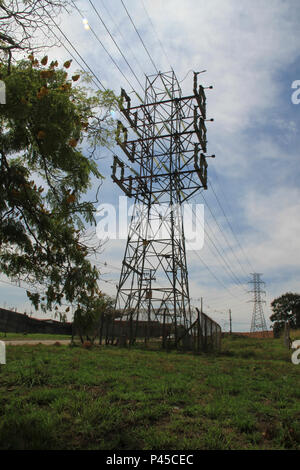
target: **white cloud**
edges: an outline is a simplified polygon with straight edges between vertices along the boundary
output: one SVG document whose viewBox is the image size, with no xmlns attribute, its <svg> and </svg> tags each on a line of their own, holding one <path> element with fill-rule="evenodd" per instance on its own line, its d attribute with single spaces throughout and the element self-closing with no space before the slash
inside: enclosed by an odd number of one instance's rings
<svg viewBox="0 0 300 470">
<path fill-rule="evenodd" d="M 271 272 L 275 269 L 283 270 L 290 268 L 298 268 L 300 260 L 300 239 L 298 235 L 300 232 L 300 221 L 299 217 L 300 209 L 300 191 L 297 187 L 287 191 L 286 188 L 278 188 L 268 194 L 255 192 L 248 194 L 245 203 L 245 212 L 248 218 L 249 224 L 257 228 L 257 237 L 250 249 L 253 254 L 253 260 L 255 265 L 260 266 L 262 270 Z"/>
</svg>

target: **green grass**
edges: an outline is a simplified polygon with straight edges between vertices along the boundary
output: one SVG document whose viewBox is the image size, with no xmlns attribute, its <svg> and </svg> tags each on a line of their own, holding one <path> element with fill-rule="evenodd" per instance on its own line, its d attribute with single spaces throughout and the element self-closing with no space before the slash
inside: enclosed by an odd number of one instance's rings
<svg viewBox="0 0 300 470">
<path fill-rule="evenodd" d="M 218 355 L 182 353 L 174 351 L 166 352 L 138 348 L 122 349 L 112 346 L 96 346 L 88 350 L 81 347 L 59 346 L 7 346 L 7 365 L 0 366 L 0 449 L 68 449 L 145 450 L 289 449 L 300 450 L 300 383 L 299 378 L 300 366 L 292 364 L 290 359 L 291 351 L 285 350 L 282 340 L 227 337 L 223 341 L 222 352 Z"/>
<path fill-rule="evenodd" d="M 71 340 L 71 336 L 69 335 L 46 334 L 42 333 L 30 333 L 26 334 L 22 333 L 6 333 L 0 332 L 0 340 L 4 341 L 21 340 L 58 340 L 56 341 L 63 340 Z"/>
</svg>

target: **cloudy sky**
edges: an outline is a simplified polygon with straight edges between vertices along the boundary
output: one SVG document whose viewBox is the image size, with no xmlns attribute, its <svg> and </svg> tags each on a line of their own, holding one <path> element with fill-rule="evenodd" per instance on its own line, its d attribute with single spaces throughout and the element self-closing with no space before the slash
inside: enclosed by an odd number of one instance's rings
<svg viewBox="0 0 300 470">
<path fill-rule="evenodd" d="M 77 0 L 76 4 L 81 14 L 75 9 L 55 20 L 61 31 L 53 24 L 53 31 L 63 39 L 64 46 L 50 51 L 47 55 L 63 60 L 70 57 L 70 51 L 84 69 L 88 68 L 81 62 L 82 57 L 104 86 L 119 94 L 121 87 L 141 94 L 146 75 L 155 73 L 154 63 L 158 71 L 164 72 L 173 68 L 185 94 L 192 94 L 192 71 L 207 71 L 200 75 L 203 86 L 214 86 L 207 93 L 207 116 L 215 121 L 207 124 L 208 154 L 216 154 L 216 159 L 209 159 L 209 189 L 196 197 L 196 202 L 204 205 L 206 234 L 203 248 L 196 253 L 188 251 L 188 268 L 192 303 L 197 306 L 202 296 L 205 311 L 221 325 L 224 330 L 228 330 L 228 310 L 232 309 L 233 331 L 249 331 L 252 314 L 250 272 L 260 272 L 265 283 L 266 303 L 264 310 L 268 326 L 271 300 L 287 291 L 300 292 L 300 214 L 299 155 L 300 105 L 292 103 L 293 82 L 300 79 L 300 51 L 299 47 L 300 5 L 298 0 L 178 0 L 92 0 Z M 101 289 L 114 296 L 126 240 L 110 240 L 105 244 L 97 262 L 102 273 Z M 106 177 L 100 193 L 100 202 L 117 205 L 121 191 L 110 179 L 112 154 L 105 149 L 99 149 L 99 167 Z M 1 284 L 2 306 L 30 311 L 30 304 L 26 300 L 25 290 Z M 135 74 L 130 69 L 106 30 L 106 25 Z M 92 29 L 84 29 L 83 18 L 87 19 Z M 78 71 L 79 65 L 73 60 L 73 69 Z M 90 193 L 91 198 L 97 185 L 96 181 Z M 139 37 L 129 17 L 128 12 L 139 33 Z M 122 157 L 120 149 L 116 148 L 115 153 Z M 71 45 L 81 54 L 80 59 Z"/>
</svg>

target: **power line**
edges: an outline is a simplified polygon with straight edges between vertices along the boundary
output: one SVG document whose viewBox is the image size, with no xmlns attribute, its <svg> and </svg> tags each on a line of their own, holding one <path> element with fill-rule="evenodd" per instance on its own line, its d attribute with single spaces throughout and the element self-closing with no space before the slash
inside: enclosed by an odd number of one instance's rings
<svg viewBox="0 0 300 470">
<path fill-rule="evenodd" d="M 49 14 L 47 10 L 45 10 L 47 14 L 52 21 L 56 27 L 60 32 L 68 43 L 80 58 L 85 65 L 99 83 L 102 89 L 105 91 L 106 89 L 102 82 L 99 79 L 87 63 L 81 55 L 70 41 L 50 14 Z M 77 60 L 68 50 L 64 44 L 62 44 L 63 46 L 74 59 L 80 67 L 82 67 L 81 66 Z M 56 34 L 52 31 L 52 33 L 57 37 L 55 38 L 59 39 Z"/>
<path fill-rule="evenodd" d="M 157 71 L 155 64 L 146 47 L 131 17 L 122 0 L 121 1 L 121 2 L 129 18 L 145 49 L 150 59 L 156 70 Z M 94 34 L 96 38 L 104 48 L 114 63 L 122 74 L 123 76 L 129 84 L 131 88 L 135 91 L 134 89 L 123 73 L 115 62 L 114 60 L 105 47 L 99 39 L 95 32 L 91 29 Z M 88 66 L 84 60 L 77 51 L 57 25 L 56 25 L 66 39 L 71 45 L 76 52 L 81 58 L 87 66 Z M 221 257 L 222 257 L 224 261 L 224 258 L 216 247 L 214 243 L 214 242 L 211 241 Z M 211 274 L 212 272 L 204 262 L 202 260 L 202 263 L 210 270 Z M 81 16 L 82 16 L 79 10 L 75 4 L 75 7 Z M 233 275 L 238 281 L 241 284 L 237 277 L 232 273 Z M 214 277 L 220 282 L 217 277 L 213 274 Z M 225 288 L 227 289 L 225 285 L 222 283 Z M 201 259 L 199 255 L 197 254 L 199 258 L 200 259 Z M 92 2 L 90 2 L 92 6 L 93 6 Z M 232 272 L 230 268 L 229 268 L 231 272 Z M 89 70 L 91 70 L 90 67 Z"/>
<path fill-rule="evenodd" d="M 216 280 L 225 290 L 227 290 L 230 295 L 235 298 L 239 300 L 237 296 L 231 292 L 228 288 L 214 273 L 209 267 L 203 260 L 200 256 L 198 252 L 196 250 L 192 250 L 200 260 L 201 262 L 204 266 Z"/>
<path fill-rule="evenodd" d="M 148 12 L 145 5 L 143 0 L 142 0 L 142 4 L 145 12 L 151 25 L 153 30 L 161 49 L 167 60 L 169 63 L 169 58 L 163 46 L 162 42 L 161 42 L 156 30 Z M 172 66 L 169 64 L 171 67 L 172 70 Z"/>
<path fill-rule="evenodd" d="M 93 28 L 89 25 L 89 28 L 92 33 L 101 46 L 114 64 L 115 66 L 121 74 L 132 90 L 135 91 L 134 88 L 121 69 L 110 53 L 105 46 L 96 33 Z M 73 1 L 72 2 L 76 10 L 82 19 L 84 19 L 83 15 L 82 14 L 79 9 Z M 138 97 L 140 96 L 138 95 L 137 95 Z"/>
<path fill-rule="evenodd" d="M 148 50 L 137 28 L 136 27 L 134 22 L 125 5 L 123 1 L 124 0 L 121 0 L 121 2 L 131 22 L 146 52 L 149 58 L 157 73 L 159 73 L 159 72 Z"/>
<path fill-rule="evenodd" d="M 211 274 L 217 281 L 220 284 L 232 295 L 233 295 L 228 289 L 225 284 L 221 281 L 220 280 L 213 272 L 203 260 L 198 253 L 194 250 L 192 250 L 198 257 L 203 265 L 208 269 Z M 114 269 L 118 271 L 122 271 L 121 270 L 120 268 L 113 265 L 109 264 L 106 262 L 101 262 L 97 260 L 97 263 L 101 264 L 103 266 Z M 238 297 L 234 295 L 234 296 L 237 300 Z M 236 287 L 240 287 L 240 286 L 236 284 L 236 282 L 234 283 L 238 286 Z"/>
<path fill-rule="evenodd" d="M 243 284 L 237 277 L 233 272 L 227 262 L 218 249 L 215 244 L 211 239 L 210 236 L 209 238 L 211 242 L 214 246 L 217 251 L 222 258 L 224 262 L 225 262 L 227 267 L 230 271 L 233 277 L 233 280 L 235 277 L 235 281 L 233 282 L 237 283 L 236 282 L 242 286 Z M 127 13 L 131 20 L 132 21 L 132 20 L 122 0 L 121 1 Z M 107 29 L 101 18 L 102 17 L 99 17 L 101 21 L 104 25 L 106 29 Z M 92 3 L 91 0 L 89 0 L 89 1 L 93 7 L 95 10 L 95 8 Z M 112 37 L 112 36 L 109 31 L 108 31 L 111 37 Z M 133 23 L 134 27 L 135 27 L 134 23 L 132 22 Z M 205 197 L 202 194 L 203 198 Z M 229 245 L 231 249 L 232 249 L 230 245 Z M 138 33 L 137 29 L 136 32 Z M 115 40 L 113 38 L 111 39 Z M 142 40 L 141 37 L 140 39 Z M 130 166 L 129 168 L 131 169 Z M 221 229 L 220 230 L 222 233 Z M 127 164 L 126 166 L 128 166 Z M 140 38 L 140 35 L 139 36 Z M 144 43 L 143 44 L 144 46 Z M 147 52 L 147 49 L 146 50 Z M 122 55 L 123 57 L 123 54 Z M 219 227 L 219 224 L 218 225 Z"/>
<path fill-rule="evenodd" d="M 204 225 L 200 220 L 196 212 L 196 218 L 201 225 L 203 229 L 205 234 L 209 239 L 209 240 L 214 247 L 216 251 L 225 264 L 224 266 L 227 271 L 231 273 L 230 275 L 234 282 L 238 287 L 242 287 L 247 293 L 247 290 L 243 287 L 243 283 L 239 280 L 232 270 L 227 261 L 222 254 L 216 245 L 212 238 L 208 233 L 204 226 Z M 212 251 L 211 248 L 210 251 Z"/>
<path fill-rule="evenodd" d="M 214 189 L 212 182 L 209 179 L 209 183 L 212 190 L 219 206 L 222 212 L 225 217 L 229 227 L 231 231 L 246 259 L 251 269 L 254 271 L 254 270 L 250 261 L 240 243 L 228 218 L 222 205 Z"/>
<path fill-rule="evenodd" d="M 20 281 L 19 282 L 20 285 L 17 285 L 12 282 L 3 280 L 1 278 L 0 283 L 4 283 L 11 286 L 12 287 L 19 288 L 27 291 L 32 288 L 30 286 L 24 287 L 25 286 L 21 286 Z M 41 294 L 45 296 L 47 294 L 43 291 L 39 290 L 35 287 L 35 289 L 36 293 Z M 69 304 L 62 303 L 59 305 L 64 306 L 69 306 Z M 46 285 L 47 287 L 47 284 Z"/>
<path fill-rule="evenodd" d="M 223 236 L 230 249 L 246 275 L 248 275 L 233 250 L 227 238 L 224 234 L 219 225 L 215 217 L 207 203 L 204 197 L 203 192 L 201 194 L 207 205 L 213 217 L 217 224 L 219 229 Z M 129 18 L 145 49 L 152 63 L 157 71 L 157 69 L 137 29 L 123 1 L 121 0 L 121 2 Z M 168 58 L 165 51 L 152 22 L 149 14 L 144 4 L 143 0 L 142 0 L 142 4 L 150 23 L 157 38 L 161 48 L 166 57 Z M 212 189 L 217 201 L 221 208 L 232 231 L 236 239 L 236 237 L 234 233 L 230 223 L 220 202 L 212 185 Z M 105 28 L 116 45 L 117 45 L 114 39 L 96 10 L 91 0 L 88 0 L 98 15 Z M 128 65 L 129 65 L 126 59 L 121 51 L 120 52 Z M 242 248 L 238 240 L 237 241 L 241 249 Z M 243 284 L 239 281 L 238 279 L 239 284 Z M 236 279 L 238 278 L 234 275 Z"/>
<path fill-rule="evenodd" d="M 211 242 L 214 246 L 217 251 L 222 258 L 226 265 L 230 271 L 233 277 L 233 280 L 235 277 L 235 281 L 233 282 L 237 283 L 236 282 L 242 286 L 242 282 L 237 278 L 231 269 L 227 262 L 222 255 L 218 249 L 215 244 L 211 239 L 210 236 L 209 238 Z M 121 1 L 122 3 L 126 11 L 126 12 L 131 20 L 131 21 L 145 48 L 147 53 L 147 49 L 144 44 L 130 16 L 122 0 Z M 106 29 L 109 33 L 111 37 L 112 37 L 111 33 L 108 31 L 103 21 L 99 15 L 98 13 L 98 15 L 101 21 L 104 25 Z M 90 3 L 93 7 L 95 11 L 97 11 L 96 10 L 91 1 L 92 0 L 89 0 Z M 156 67 L 154 63 L 154 61 L 153 63 L 156 69 Z M 114 39 L 112 38 L 114 42 L 115 43 Z"/>
<path fill-rule="evenodd" d="M 121 2 L 132 24 L 142 43 L 147 53 L 147 54 L 155 68 L 157 72 L 158 72 L 157 68 L 145 45 L 129 13 L 124 4 L 123 0 L 121 0 Z M 230 271 L 233 277 L 233 279 L 235 278 L 239 285 L 243 287 L 243 284 L 232 271 L 228 264 L 218 249 L 215 244 L 209 236 L 210 241 L 213 245 L 223 260 Z M 145 10 L 151 24 L 152 24 L 154 32 L 156 33 L 156 31 L 144 4 L 143 5 Z M 161 46 L 162 46 L 160 41 L 158 37 L 158 39 Z M 232 251 L 233 251 L 230 245 L 229 243 L 229 245 Z M 162 48 L 163 52 L 164 52 L 163 46 Z M 239 260 L 238 261 L 240 264 Z"/>
<path fill-rule="evenodd" d="M 131 53 L 135 60 L 135 61 L 143 75 L 144 75 L 144 72 L 134 52 L 128 43 L 122 32 L 118 26 L 117 25 L 113 17 L 113 16 L 107 8 L 103 0 L 100 0 L 101 4 L 103 8 L 106 12 L 113 24 L 116 29 L 117 29 L 120 36 L 124 42 L 124 43 L 126 47 Z"/>
<path fill-rule="evenodd" d="M 238 286 L 236 287 L 243 287 L 243 286 L 242 282 L 238 279 L 232 271 L 230 267 L 228 267 L 228 263 L 227 262 L 222 255 L 218 249 L 208 233 L 204 230 L 204 231 L 208 237 L 215 248 L 215 249 L 219 255 L 223 260 L 225 262 L 226 266 L 223 266 L 227 271 L 228 274 L 228 268 L 231 273 L 231 277 L 236 285 Z M 204 265 L 209 269 L 207 266 L 200 257 L 197 252 L 195 252 Z M 219 279 L 211 272 L 211 273 L 219 283 L 220 283 Z M 132 168 L 125 163 L 124 164 L 130 169 Z M 111 149 L 108 148 L 108 150 L 112 153 Z M 199 218 L 197 216 L 198 221 L 201 223 Z M 226 288 L 224 284 L 222 283 L 220 284 L 224 285 L 222 286 Z M 203 225 L 201 226 L 204 228 Z M 114 268 L 117 269 L 119 268 Z M 247 292 L 245 289 L 244 290 Z M 237 283 L 238 281 L 238 285 Z"/>
<path fill-rule="evenodd" d="M 124 60 L 128 66 L 130 70 L 136 79 L 143 91 L 144 89 L 144 88 L 139 79 L 121 50 L 113 36 L 106 25 L 99 13 L 99 12 L 94 5 L 91 0 L 89 0 L 89 2 L 94 10 L 96 14 L 100 20 L 105 29 L 114 43 Z"/>
<path fill-rule="evenodd" d="M 211 243 L 215 249 L 218 254 L 225 264 L 221 266 L 225 269 L 230 276 L 237 287 L 242 287 L 247 293 L 247 291 L 248 290 L 244 289 L 243 284 L 237 277 L 233 272 L 227 262 L 223 255 L 220 252 L 218 248 L 214 242 L 212 238 L 205 229 L 199 218 L 198 218 L 196 214 L 197 221 L 198 220 L 202 226 L 204 230 L 204 232 L 208 237 Z M 98 262 L 104 266 L 110 267 L 119 271 L 121 271 L 121 269 L 111 265 L 104 263 Z M 210 247 L 210 250 L 214 256 L 215 256 L 213 252 Z M 111 149 L 108 148 L 112 153 Z M 127 166 L 129 165 L 124 164 Z M 127 167 L 130 168 L 132 167 Z"/>
<path fill-rule="evenodd" d="M 219 229 L 219 230 L 232 253 L 238 262 L 245 275 L 248 276 L 248 274 L 245 270 L 240 261 L 237 257 L 231 245 L 228 240 L 227 236 L 225 235 L 224 230 L 222 230 L 217 220 L 208 203 L 204 196 L 203 192 L 202 191 L 201 195 L 213 218 Z"/>
<path fill-rule="evenodd" d="M 51 17 L 47 11 L 48 15 L 56 27 L 80 58 L 95 78 L 100 84 L 104 91 L 106 91 L 106 88 L 101 82 L 87 63 L 71 42 L 52 17 Z M 99 38 L 90 25 L 89 24 L 89 28 L 100 43 L 120 72 L 129 85 L 135 93 L 141 102 L 142 100 L 139 94 L 135 90 L 122 71 L 116 63 Z M 81 65 L 74 56 L 62 42 L 63 46 L 77 63 L 81 67 Z M 81 12 L 73 1 L 75 7 L 81 18 L 83 18 Z M 60 41 L 56 34 L 52 31 L 56 38 Z M 109 149 L 113 153 L 106 145 L 103 146 Z M 96 82 L 93 80 L 94 84 Z M 98 88 L 100 87 L 96 85 Z M 120 115 L 120 110 L 119 113 Z"/>
</svg>

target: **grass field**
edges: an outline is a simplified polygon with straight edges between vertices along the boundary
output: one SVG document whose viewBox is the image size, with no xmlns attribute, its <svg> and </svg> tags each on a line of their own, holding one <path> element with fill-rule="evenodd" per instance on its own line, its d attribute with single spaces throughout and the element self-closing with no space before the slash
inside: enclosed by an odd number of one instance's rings
<svg viewBox="0 0 300 470">
<path fill-rule="evenodd" d="M 284 348 L 282 340 L 239 337 L 232 336 L 223 339 L 222 352 L 217 355 L 154 351 L 143 349 L 121 349 L 114 346 L 95 346 L 89 349 L 59 345 L 53 346 L 7 346 L 7 364 L 0 367 L 0 449 L 64 449 L 149 450 L 289 449 L 300 450 L 300 366 L 291 363 L 291 352 Z"/>
<path fill-rule="evenodd" d="M 0 332 L 0 340 L 4 341 L 13 340 L 57 340 L 55 341 L 64 340 L 71 340 L 71 336 L 69 335 L 56 335 L 52 334 L 32 333 L 25 334 L 23 333 L 6 333 Z"/>
</svg>

